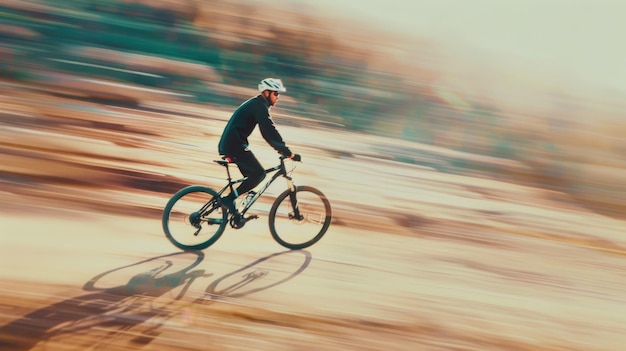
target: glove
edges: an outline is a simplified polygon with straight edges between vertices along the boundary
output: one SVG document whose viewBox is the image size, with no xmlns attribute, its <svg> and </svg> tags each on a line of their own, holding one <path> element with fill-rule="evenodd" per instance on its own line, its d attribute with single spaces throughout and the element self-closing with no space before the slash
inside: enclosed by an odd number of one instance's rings
<svg viewBox="0 0 626 351">
<path fill-rule="evenodd" d="M 297 162 L 301 162 L 301 155 L 299 154 L 293 154 L 289 156 L 293 161 Z"/>
</svg>

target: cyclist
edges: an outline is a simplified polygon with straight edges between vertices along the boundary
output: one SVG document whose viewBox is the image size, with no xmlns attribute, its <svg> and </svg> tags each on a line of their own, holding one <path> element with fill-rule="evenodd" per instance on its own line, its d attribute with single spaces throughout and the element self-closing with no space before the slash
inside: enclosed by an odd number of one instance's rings
<svg viewBox="0 0 626 351">
<path fill-rule="evenodd" d="M 279 153 L 299 162 L 300 156 L 292 153 L 283 140 L 276 128 L 270 114 L 271 107 L 276 105 L 280 94 L 287 91 L 280 79 L 272 78 L 265 78 L 258 85 L 259 95 L 251 98 L 244 102 L 234 111 L 223 132 L 218 147 L 219 154 L 237 165 L 242 175 L 247 178 L 233 192 L 222 198 L 222 203 L 234 215 L 237 222 L 242 220 L 241 216 L 237 210 L 235 201 L 239 195 L 249 192 L 262 182 L 266 175 L 265 170 L 249 148 L 248 138 L 257 125 L 264 139 Z"/>
</svg>

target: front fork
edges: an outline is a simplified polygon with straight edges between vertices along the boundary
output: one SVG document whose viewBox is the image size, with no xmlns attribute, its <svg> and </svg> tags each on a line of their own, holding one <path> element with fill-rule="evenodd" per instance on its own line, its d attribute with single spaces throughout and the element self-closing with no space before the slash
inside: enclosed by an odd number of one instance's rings
<svg viewBox="0 0 626 351">
<path fill-rule="evenodd" d="M 287 186 L 290 191 L 289 196 L 290 200 L 293 210 L 293 215 L 290 215 L 290 219 L 293 218 L 297 220 L 302 220 L 303 218 L 299 210 L 297 198 L 296 186 L 293 181 L 292 177 L 286 176 L 288 177 L 285 177 L 287 182 Z"/>
</svg>

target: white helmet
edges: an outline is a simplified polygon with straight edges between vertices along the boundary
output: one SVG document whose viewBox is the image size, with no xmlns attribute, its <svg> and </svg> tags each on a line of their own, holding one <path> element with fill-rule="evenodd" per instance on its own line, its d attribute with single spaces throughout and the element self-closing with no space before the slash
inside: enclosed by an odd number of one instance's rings
<svg viewBox="0 0 626 351">
<path fill-rule="evenodd" d="M 286 88 L 283 85 L 281 80 L 280 79 L 272 78 L 268 78 L 264 79 L 259 83 L 258 88 L 261 92 L 266 90 L 275 91 L 282 93 L 286 92 Z"/>
</svg>

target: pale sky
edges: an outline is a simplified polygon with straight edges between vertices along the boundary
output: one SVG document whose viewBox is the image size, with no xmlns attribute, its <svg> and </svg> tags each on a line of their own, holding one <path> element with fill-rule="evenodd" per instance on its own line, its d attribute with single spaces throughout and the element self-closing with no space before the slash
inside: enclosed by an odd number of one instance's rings
<svg viewBox="0 0 626 351">
<path fill-rule="evenodd" d="M 382 0 L 315 0 L 317 4 L 345 12 L 352 18 L 360 18 L 384 26 L 391 31 L 411 32 L 421 36 L 444 42 L 457 43 L 479 48 L 493 52 L 513 55 L 559 71 L 576 79 L 605 87 L 615 88 L 626 92 L 626 0 Z"/>
</svg>

